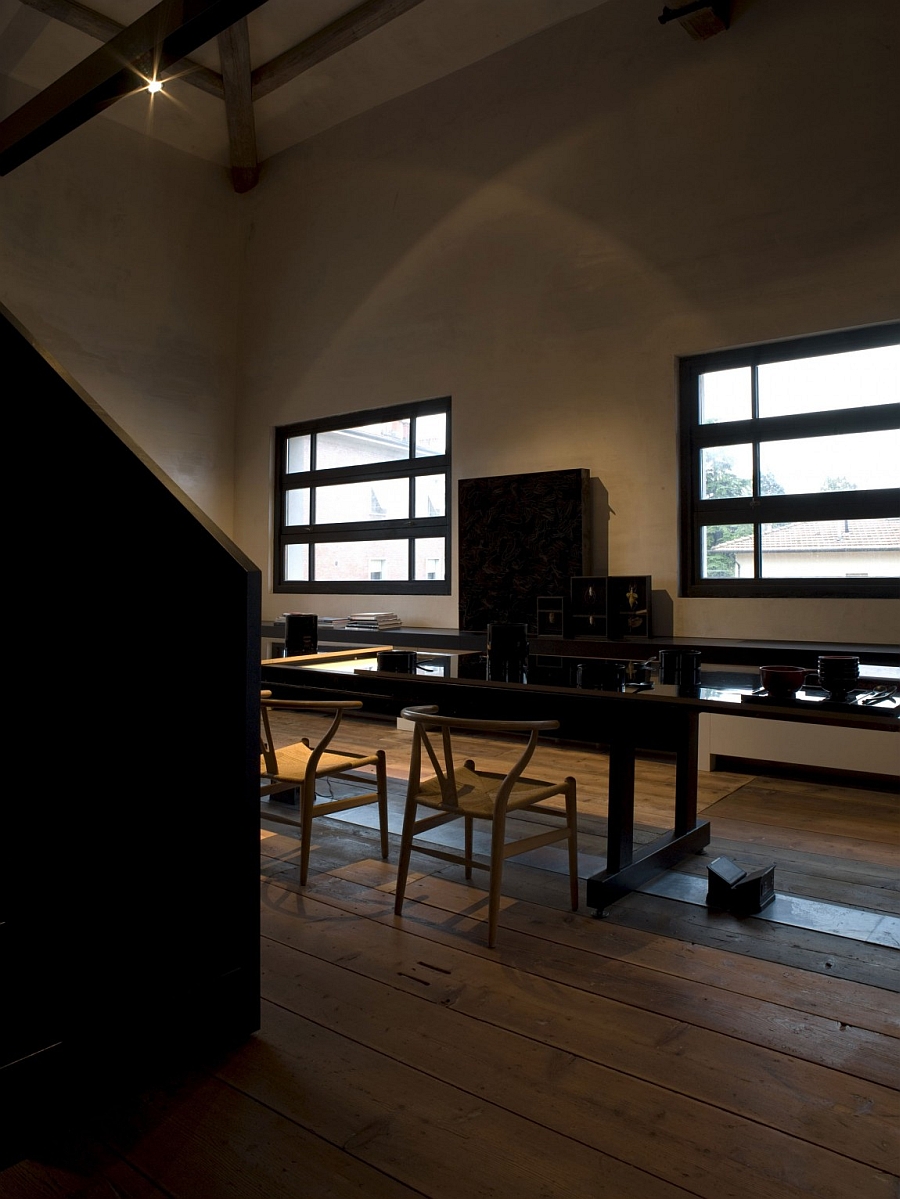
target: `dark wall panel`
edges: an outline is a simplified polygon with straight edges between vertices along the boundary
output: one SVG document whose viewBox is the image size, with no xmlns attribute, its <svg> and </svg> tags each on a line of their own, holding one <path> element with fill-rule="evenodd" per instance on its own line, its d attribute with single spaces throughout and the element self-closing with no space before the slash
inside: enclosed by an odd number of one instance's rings
<svg viewBox="0 0 900 1199">
<path fill-rule="evenodd" d="M 459 480 L 459 560 L 460 628 L 483 631 L 491 621 L 525 622 L 534 630 L 538 595 L 569 595 L 569 577 L 590 572 L 591 532 L 590 473 L 586 468 Z"/>
<path fill-rule="evenodd" d="M 33 342 L 17 324 L 0 309 L 0 358 L 4 371 L 8 441 L 21 467 L 6 472 L 8 578 L 47 598 L 39 613 L 13 612 L 7 628 L 8 749 L 20 766 L 12 803 L 5 805 L 3 930 L 7 1009 L 0 1074 L 24 1135 L 30 1118 L 51 1124 L 71 1085 L 83 1096 L 88 1083 L 123 1076 L 177 1041 L 247 1036 L 259 1022 L 258 808 L 259 571 Z M 188 626 L 200 620 L 207 633 L 200 667 Z M 27 642 L 15 628 L 42 626 L 43 635 Z"/>
</svg>

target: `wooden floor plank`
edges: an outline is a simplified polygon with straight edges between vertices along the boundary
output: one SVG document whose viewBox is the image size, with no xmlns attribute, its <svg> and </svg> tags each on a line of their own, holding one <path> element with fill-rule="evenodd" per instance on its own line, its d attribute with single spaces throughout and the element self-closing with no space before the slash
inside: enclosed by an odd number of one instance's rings
<svg viewBox="0 0 900 1199">
<path fill-rule="evenodd" d="M 800 1009 L 745 993 L 735 978 L 731 990 L 718 985 L 728 969 L 708 969 L 701 981 L 604 954 L 603 946 L 609 923 L 574 917 L 563 924 L 570 933 L 580 926 L 579 946 L 563 943 L 558 920 L 534 907 L 525 912 L 519 902 L 503 909 L 503 937 L 492 951 L 483 944 L 487 896 L 478 890 L 431 876 L 413 881 L 407 891 L 415 907 L 404 907 L 406 917 L 415 923 L 417 933 L 451 944 L 445 925 L 446 912 L 461 914 L 481 927 L 466 942 L 465 949 L 522 971 L 701 1027 L 730 1035 L 891 1087 L 900 1080 L 900 1041 L 848 1022 L 852 1008 L 844 1007 L 834 1019 L 811 1014 L 812 992 L 822 990 L 816 976 L 807 974 Z M 356 896 L 319 875 L 306 893 L 325 902 L 350 901 L 345 910 L 353 910 L 392 925 L 391 889 L 385 889 L 386 901 L 380 913 L 372 896 Z M 881 993 L 882 1020 L 899 1032 L 885 995 Z M 353 883 L 359 872 L 352 868 L 337 871 L 333 876 Z"/>
<path fill-rule="evenodd" d="M 118 1195 L 124 1199 L 168 1199 L 168 1193 L 140 1174 L 127 1163 L 108 1154 L 101 1154 L 95 1147 L 86 1159 L 62 1164 L 57 1159 L 51 1162 L 25 1161 L 14 1164 L 0 1173 L 0 1194 L 5 1199 L 113 1199 Z"/>
<path fill-rule="evenodd" d="M 506 863 L 497 949 L 485 945 L 484 893 L 452 865 L 415 855 L 403 917 L 392 916 L 392 891 L 411 737 L 391 723 L 349 717 L 341 729 L 344 745 L 362 752 L 383 747 L 388 760 L 391 862 L 381 862 L 374 808 L 314 823 L 310 887 L 298 897 L 298 829 L 261 821 L 260 847 L 266 935 L 263 1031 L 220 1061 L 150 1089 L 98 1121 L 88 1117 L 34 1158 L 0 1173 L 2 1199 L 299 1199 L 381 1198 L 674 1199 L 898 1199 L 896 1052 L 900 1035 L 897 951 L 750 917 L 745 920 L 641 893 L 611 906 L 607 920 L 569 911 L 564 857 L 552 848 Z M 775 862 L 778 890 L 882 912 L 898 910 L 897 798 L 887 793 L 700 771 L 698 808 L 713 823 L 710 850 L 678 867 L 700 876 L 714 853 L 752 864 Z M 607 753 L 549 740 L 540 746 L 533 774 L 578 777 L 582 876 L 606 858 Z M 636 766 L 636 839 L 641 844 L 670 823 L 675 792 L 672 758 L 640 756 Z M 189 868 L 197 902 L 216 904 L 216 865 L 204 859 L 202 834 L 186 823 L 183 831 L 196 856 Z M 487 768 L 501 767 L 511 743 L 477 736 L 462 749 Z M 545 818 L 519 814 L 510 829 L 520 835 Z M 437 833 L 452 842 L 460 830 L 450 825 Z"/>
<path fill-rule="evenodd" d="M 296 1068 L 283 1073 L 339 1071 L 365 1094 L 371 1085 L 383 1106 L 387 1086 L 404 1098 L 402 1113 L 391 1120 L 407 1119 L 422 1105 L 432 1123 L 443 1117 L 443 1102 L 467 1108 L 460 1091 L 477 1103 L 477 1132 L 467 1144 L 465 1159 L 453 1158 L 442 1166 L 455 1172 L 457 1194 L 481 1194 L 470 1173 L 495 1181 L 492 1166 L 482 1164 L 482 1137 L 496 1160 L 508 1152 L 507 1135 L 516 1131 L 497 1109 L 522 1117 L 610 1157 L 601 1168 L 607 1194 L 646 1196 L 658 1191 L 644 1171 L 707 1199 L 750 1193 L 753 1187 L 768 1195 L 842 1196 L 849 1187 L 872 1188 L 875 1194 L 890 1193 L 885 1177 L 829 1151 L 794 1142 L 784 1134 L 614 1072 L 536 1040 L 478 1022 L 450 1007 L 431 1003 L 420 995 L 400 993 L 380 982 L 275 943 L 264 943 L 264 990 L 274 1006 L 266 1005 L 260 1038 L 267 1048 L 297 1056 Z M 310 1050 L 311 1034 L 287 1017 L 285 1009 L 399 1063 L 447 1083 L 443 1088 L 389 1070 L 375 1055 L 349 1057 L 328 1038 Z M 292 1100 L 265 1089 L 270 1070 L 257 1071 L 244 1055 L 238 1063 L 229 1063 L 223 1076 L 275 1107 Z M 549 1194 L 572 1194 L 570 1179 L 544 1174 L 543 1181 Z M 546 1140 L 540 1138 L 527 1148 L 521 1142 L 515 1156 L 547 1153 Z M 552 1172 L 571 1152 L 562 1144 L 548 1167 Z M 505 1189 L 497 1178 L 495 1194 L 519 1194 L 510 1176 Z M 710 1136 L 719 1148 L 713 1163 L 707 1147 Z"/>
<path fill-rule="evenodd" d="M 492 1100 L 491 1096 L 443 1080 L 425 1058 L 415 1066 L 370 1046 L 380 1028 L 386 1036 L 417 1007 L 414 1001 L 396 1010 L 393 989 L 371 985 L 363 1008 L 352 1002 L 359 985 L 339 966 L 327 973 L 307 956 L 278 946 L 265 946 L 265 992 L 277 1001 L 265 1005 L 262 1029 L 253 1046 L 235 1056 L 218 1073 L 232 1085 L 302 1125 L 310 1125 L 335 1146 L 347 1148 L 379 1170 L 409 1184 L 427 1178 L 429 1194 L 437 1199 L 482 1198 L 505 1195 L 534 1199 L 550 1194 L 591 1197 L 604 1192 L 630 1199 L 686 1199 L 685 1189 L 668 1183 Z M 302 1008 L 307 1000 L 318 1021 L 295 1014 L 292 1004 Z M 493 1090 L 504 1093 L 503 1077 L 495 1077 Z"/>
<path fill-rule="evenodd" d="M 706 908 L 646 894 L 633 893 L 610 907 L 606 920 L 632 928 L 782 964 L 796 966 L 828 978 L 840 978 L 900 993 L 900 974 L 897 967 L 897 950 L 762 920 L 747 921 L 723 913 L 711 921 Z"/>
<path fill-rule="evenodd" d="M 362 929 L 356 919 L 318 901 L 285 893 L 269 882 L 262 914 L 264 936 L 328 960 L 354 959 L 352 969 L 409 992 L 427 985 L 430 1002 L 449 1004 L 484 1022 L 528 1035 L 538 1034 L 545 1042 L 630 1075 L 779 1129 L 879 1169 L 891 1171 L 894 1161 L 893 1131 L 898 1096 L 884 1088 L 777 1052 L 524 973 L 448 946 L 428 943 L 428 967 L 420 963 L 421 946 L 397 931 L 369 921 Z M 734 1089 L 737 1077 L 741 1081 L 739 1102 Z"/>
<path fill-rule="evenodd" d="M 306 1199 L 411 1199 L 420 1193 L 364 1162 L 351 1145 L 337 1147 L 296 1121 L 251 1098 L 216 1078 L 207 1077 L 181 1087 L 174 1095 L 165 1090 L 147 1096 L 136 1123 L 110 1134 L 112 1142 L 140 1172 L 155 1179 L 171 1199 L 294 1199 L 301 1195 Z"/>
<path fill-rule="evenodd" d="M 843 835 L 783 827 L 774 823 L 753 822 L 735 818 L 713 817 L 711 821 L 713 835 L 727 840 L 772 848 L 785 848 L 829 856 L 839 859 L 847 858 L 880 866 L 895 867 L 897 862 L 897 850 L 893 845 Z"/>
</svg>

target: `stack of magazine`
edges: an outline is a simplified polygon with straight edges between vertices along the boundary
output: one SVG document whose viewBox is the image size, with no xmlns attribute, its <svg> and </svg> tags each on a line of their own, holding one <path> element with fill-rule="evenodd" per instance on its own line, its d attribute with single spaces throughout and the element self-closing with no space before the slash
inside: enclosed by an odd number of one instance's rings
<svg viewBox="0 0 900 1199">
<path fill-rule="evenodd" d="M 344 627 L 351 629 L 362 629 L 375 631 L 402 627 L 401 618 L 394 612 L 363 612 L 351 614 Z"/>
</svg>

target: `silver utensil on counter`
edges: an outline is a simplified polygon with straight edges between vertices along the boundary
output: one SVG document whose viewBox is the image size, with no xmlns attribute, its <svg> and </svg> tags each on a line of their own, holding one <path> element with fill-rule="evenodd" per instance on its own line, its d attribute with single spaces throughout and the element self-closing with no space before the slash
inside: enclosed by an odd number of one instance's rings
<svg viewBox="0 0 900 1199">
<path fill-rule="evenodd" d="M 896 691 L 896 687 L 877 691 L 868 694 L 861 698 L 856 701 L 862 706 L 868 706 L 893 697 Z"/>
</svg>

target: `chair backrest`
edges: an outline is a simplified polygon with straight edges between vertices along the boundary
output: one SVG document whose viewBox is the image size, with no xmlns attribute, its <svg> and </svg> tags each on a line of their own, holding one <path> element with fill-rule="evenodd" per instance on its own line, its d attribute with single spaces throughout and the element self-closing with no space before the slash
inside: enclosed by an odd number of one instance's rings
<svg viewBox="0 0 900 1199">
<path fill-rule="evenodd" d="M 411 788 L 417 789 L 421 777 L 422 753 L 423 748 L 434 771 L 440 787 L 442 801 L 449 806 L 459 807 L 459 797 L 454 759 L 453 733 L 528 734 L 528 740 L 519 757 L 504 775 L 498 775 L 497 807 L 504 806 L 509 794 L 533 755 L 541 732 L 558 728 L 559 720 L 497 720 L 440 716 L 438 708 L 431 706 L 405 707 L 401 712 L 401 717 L 415 724 L 410 763 L 409 783 Z M 436 743 L 431 734 L 439 734 L 440 740 Z"/>
<path fill-rule="evenodd" d="M 313 768 L 333 738 L 340 724 L 345 710 L 362 708 L 362 701 L 352 700 L 315 701 L 309 700 L 274 699 L 269 691 L 261 691 L 260 696 L 260 752 L 265 764 L 266 774 L 278 774 L 277 754 L 272 734 L 269 716 L 269 710 L 276 708 L 280 710 L 316 712 L 320 714 L 334 713 L 330 727 L 314 746 L 311 760 Z"/>
</svg>

